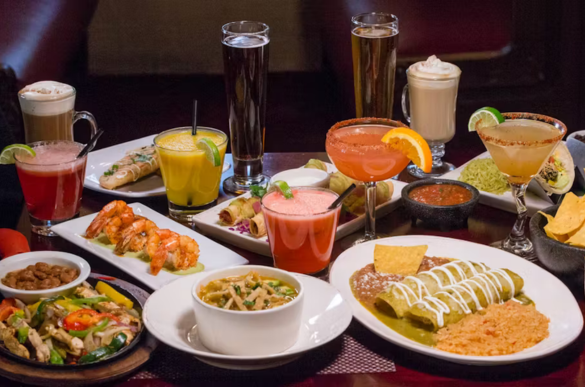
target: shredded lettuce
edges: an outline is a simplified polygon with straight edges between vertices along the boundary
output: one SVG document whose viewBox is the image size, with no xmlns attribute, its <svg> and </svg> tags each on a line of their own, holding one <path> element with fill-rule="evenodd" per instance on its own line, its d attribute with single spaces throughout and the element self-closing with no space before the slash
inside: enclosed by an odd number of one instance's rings
<svg viewBox="0 0 585 387">
<path fill-rule="evenodd" d="M 492 158 L 484 158 L 471 161 L 463 170 L 458 180 L 469 184 L 475 187 L 479 190 L 495 194 L 500 195 L 509 190 L 509 185 L 506 178 L 497 167 Z"/>
</svg>

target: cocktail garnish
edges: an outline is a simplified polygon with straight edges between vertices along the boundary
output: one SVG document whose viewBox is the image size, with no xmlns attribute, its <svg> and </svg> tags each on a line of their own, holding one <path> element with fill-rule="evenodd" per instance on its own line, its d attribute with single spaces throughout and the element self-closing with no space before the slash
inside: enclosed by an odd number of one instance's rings
<svg viewBox="0 0 585 387">
<path fill-rule="evenodd" d="M 24 144 L 13 144 L 5 147 L 2 151 L 0 155 L 0 164 L 14 164 L 16 160 L 15 159 L 15 155 L 29 156 L 34 157 L 36 156 L 36 152 L 30 147 Z"/>
<path fill-rule="evenodd" d="M 471 116 L 468 123 L 468 130 L 473 133 L 479 125 L 480 128 L 485 127 L 492 127 L 504 122 L 505 120 L 501 113 L 497 109 L 490 107 L 483 107 L 483 108 L 476 110 Z"/>
<path fill-rule="evenodd" d="M 221 166 L 221 158 L 219 150 L 216 145 L 211 139 L 207 138 L 203 138 L 197 141 L 196 145 L 198 149 L 204 151 L 207 159 L 215 167 Z"/>
<path fill-rule="evenodd" d="M 277 180 L 279 181 L 274 181 L 271 188 L 273 187 L 279 191 L 285 198 L 286 199 L 291 199 L 294 197 L 291 189 L 287 183 L 281 180 Z"/>
<path fill-rule="evenodd" d="M 411 129 L 404 127 L 400 127 L 388 131 L 381 140 L 392 148 L 401 152 L 426 173 L 430 173 L 432 168 L 432 155 L 429 147 L 426 141 L 417 133 Z"/>
</svg>

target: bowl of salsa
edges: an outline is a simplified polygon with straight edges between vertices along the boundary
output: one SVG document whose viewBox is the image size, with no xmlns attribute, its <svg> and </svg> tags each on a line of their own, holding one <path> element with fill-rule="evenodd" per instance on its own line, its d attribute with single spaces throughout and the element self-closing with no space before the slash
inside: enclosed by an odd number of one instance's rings
<svg viewBox="0 0 585 387">
<path fill-rule="evenodd" d="M 466 183 L 452 180 L 440 179 L 426 179 L 411 183 L 404 187 L 402 191 L 402 197 L 404 205 L 414 219 L 419 219 L 429 225 L 441 228 L 461 228 L 466 226 L 468 217 L 479 200 L 479 191 L 474 187 Z"/>
</svg>

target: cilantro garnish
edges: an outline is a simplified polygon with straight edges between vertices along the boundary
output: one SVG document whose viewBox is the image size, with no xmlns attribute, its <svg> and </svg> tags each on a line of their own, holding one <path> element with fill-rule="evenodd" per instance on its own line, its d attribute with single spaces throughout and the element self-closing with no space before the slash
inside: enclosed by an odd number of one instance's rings
<svg viewBox="0 0 585 387">
<path fill-rule="evenodd" d="M 261 198 L 267 193 L 268 185 L 264 186 L 255 185 L 251 185 L 250 187 L 250 191 L 253 197 L 254 196 Z"/>
<path fill-rule="evenodd" d="M 232 285 L 237 295 L 240 295 L 241 293 L 241 289 L 239 285 Z"/>
<path fill-rule="evenodd" d="M 248 301 L 246 300 L 242 303 L 246 306 L 253 306 L 255 305 L 255 301 Z"/>
</svg>

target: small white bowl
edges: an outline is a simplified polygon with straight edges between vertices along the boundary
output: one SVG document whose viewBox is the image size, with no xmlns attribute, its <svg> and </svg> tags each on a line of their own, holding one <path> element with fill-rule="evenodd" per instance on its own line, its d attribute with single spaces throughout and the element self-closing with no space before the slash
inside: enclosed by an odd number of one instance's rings
<svg viewBox="0 0 585 387">
<path fill-rule="evenodd" d="M 90 273 L 90 267 L 87 261 L 80 257 L 72 254 L 54 251 L 39 251 L 19 254 L 4 259 L 0 261 L 0 279 L 4 278 L 8 273 L 14 271 L 26 268 L 27 266 L 42 262 L 52 265 L 58 265 L 79 269 L 79 276 L 73 281 L 65 285 L 50 289 L 36 290 L 23 290 L 11 288 L 0 283 L 0 293 L 6 298 L 17 298 L 27 304 L 35 303 L 42 298 L 46 298 L 58 295 L 66 295 L 72 293 L 77 286 L 87 279 Z"/>
<path fill-rule="evenodd" d="M 297 186 L 317 187 L 324 188 L 329 188 L 330 175 L 326 172 L 318 169 L 310 168 L 299 168 L 295 169 L 287 170 L 275 174 L 271 179 L 272 182 L 279 180 L 285 181 L 290 187 Z"/>
<path fill-rule="evenodd" d="M 299 335 L 303 307 L 304 293 L 301 282 L 286 271 L 264 266 L 245 265 L 212 271 L 195 283 L 192 289 L 193 303 L 198 335 L 203 345 L 210 350 L 217 353 L 229 355 L 247 356 L 270 355 L 280 353 L 293 346 L 297 340 Z M 289 283 L 297 289 L 298 295 L 294 300 L 282 306 L 267 310 L 255 311 L 238 311 L 226 310 L 204 303 L 199 296 L 199 290 L 211 281 L 233 276 L 245 275 L 251 271 L 256 271 L 262 276 L 271 277 Z"/>
<path fill-rule="evenodd" d="M 571 138 L 573 138 L 577 135 L 583 135 L 581 136 L 585 135 L 585 130 L 579 130 L 581 131 L 577 131 L 570 134 L 567 138 L 567 140 Z"/>
</svg>

